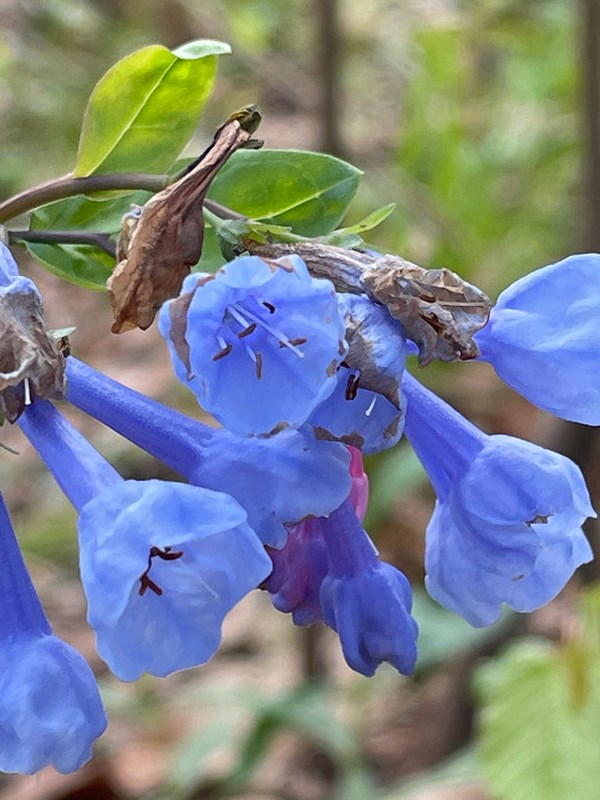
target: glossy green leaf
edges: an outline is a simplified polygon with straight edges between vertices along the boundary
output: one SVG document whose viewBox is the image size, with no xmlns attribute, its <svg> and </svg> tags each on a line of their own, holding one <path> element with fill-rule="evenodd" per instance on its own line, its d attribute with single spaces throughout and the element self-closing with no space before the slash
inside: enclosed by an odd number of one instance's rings
<svg viewBox="0 0 600 800">
<path fill-rule="evenodd" d="M 160 45 L 146 47 L 121 59 L 102 77 L 92 92 L 85 112 L 74 175 L 85 176 L 97 173 L 132 172 L 163 172 L 167 170 L 194 133 L 199 118 L 213 87 L 217 64 L 217 55 L 230 52 L 229 46 L 221 42 L 205 40 L 188 43 L 174 52 Z"/>
<path fill-rule="evenodd" d="M 133 203 L 142 205 L 152 196 L 150 192 L 138 191 L 109 200 L 93 200 L 80 195 L 53 202 L 38 208 L 32 215 L 30 221 L 30 230 L 84 230 L 114 234 L 120 230 L 122 217 L 130 208 Z"/>
<path fill-rule="evenodd" d="M 33 243 L 27 242 L 26 247 L 29 253 L 37 263 L 49 271 L 62 278 L 85 288 L 96 290 L 106 290 L 106 281 L 115 267 L 115 260 L 99 249 L 85 245 L 62 245 Z"/>
<path fill-rule="evenodd" d="M 562 647 L 529 640 L 516 643 L 499 658 L 481 668 L 476 675 L 476 686 L 481 706 L 480 756 L 486 781 L 493 797 L 502 800 L 595 800 L 598 796 L 597 776 L 600 733 L 600 658 L 595 648 L 586 650 L 584 642 L 569 643 Z"/>
<path fill-rule="evenodd" d="M 208 197 L 248 217 L 292 228 L 294 233 L 305 236 L 321 236 L 334 230 L 344 216 L 357 189 L 361 171 L 346 162 L 325 154 L 291 150 L 241 150 L 235 153 L 219 172 L 212 185 Z"/>
<path fill-rule="evenodd" d="M 82 196 L 72 197 L 42 206 L 33 213 L 30 222 L 31 230 L 83 230 L 113 234 L 117 234 L 120 229 L 122 216 L 130 207 L 132 203 L 144 204 L 151 195 L 147 192 L 140 191 L 112 200 L 95 201 Z M 105 291 L 105 284 L 115 265 L 115 260 L 102 250 L 88 245 L 64 245 L 32 243 L 26 242 L 27 249 L 36 262 L 56 275 L 86 288 Z"/>
</svg>

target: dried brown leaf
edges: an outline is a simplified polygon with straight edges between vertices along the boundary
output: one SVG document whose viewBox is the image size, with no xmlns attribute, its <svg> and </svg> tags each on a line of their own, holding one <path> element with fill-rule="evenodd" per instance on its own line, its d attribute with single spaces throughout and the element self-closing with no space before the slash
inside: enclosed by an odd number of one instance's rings
<svg viewBox="0 0 600 800">
<path fill-rule="evenodd" d="M 487 323 L 492 302 L 483 292 L 446 268 L 427 270 L 399 257 L 386 255 L 374 262 L 362 271 L 361 283 L 369 296 L 386 307 L 392 316 L 402 323 L 407 336 L 419 346 L 419 365 L 425 366 L 435 359 L 443 361 L 467 360 L 478 357 L 480 351 L 472 336 Z"/>
<path fill-rule="evenodd" d="M 41 298 L 35 289 L 11 291 L 10 288 L 0 293 L 0 411 L 10 422 L 14 422 L 23 412 L 27 404 L 37 397 L 58 399 L 64 396 L 66 385 L 64 373 L 65 361 L 56 341 L 46 327 Z"/>
<path fill-rule="evenodd" d="M 230 118 L 216 133 L 212 143 L 180 179 L 157 194 L 140 210 L 135 209 L 123 217 L 123 228 L 117 251 L 120 261 L 108 281 L 107 286 L 113 310 L 112 333 L 118 333 L 138 327 L 144 330 L 151 325 L 158 310 L 164 301 L 177 295 L 185 278 L 201 256 L 204 231 L 203 204 L 211 183 L 220 168 L 237 149 L 248 143 L 260 120 L 260 115 L 252 106 Z"/>
</svg>

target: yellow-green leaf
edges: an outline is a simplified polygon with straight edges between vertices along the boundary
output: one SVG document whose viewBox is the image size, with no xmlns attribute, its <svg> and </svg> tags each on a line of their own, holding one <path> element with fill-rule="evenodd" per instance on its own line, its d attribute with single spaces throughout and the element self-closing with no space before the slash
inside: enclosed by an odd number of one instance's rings
<svg viewBox="0 0 600 800">
<path fill-rule="evenodd" d="M 163 172 L 167 170 L 193 134 L 205 104 L 212 90 L 216 73 L 217 55 L 230 52 L 229 46 L 221 42 L 203 40 L 189 43 L 174 51 L 159 45 L 149 46 L 133 53 L 120 60 L 101 78 L 90 97 L 84 117 L 74 176 L 86 176 L 96 173 L 135 172 Z"/>
</svg>

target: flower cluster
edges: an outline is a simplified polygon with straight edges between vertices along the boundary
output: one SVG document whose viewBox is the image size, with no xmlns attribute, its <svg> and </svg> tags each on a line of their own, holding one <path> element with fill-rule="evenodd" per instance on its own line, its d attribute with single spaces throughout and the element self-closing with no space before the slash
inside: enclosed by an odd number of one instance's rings
<svg viewBox="0 0 600 800">
<path fill-rule="evenodd" d="M 313 277 L 297 254 L 275 259 L 242 255 L 214 274 L 191 274 L 179 295 L 161 308 L 158 325 L 168 345 L 176 375 L 223 427 L 214 429 L 129 389 L 70 356 L 52 384 L 25 357 L 20 371 L 0 363 L 0 387 L 21 400 L 13 415 L 79 514 L 80 574 L 99 654 L 117 677 L 130 682 L 146 672 L 158 676 L 205 663 L 219 647 L 223 618 L 248 592 L 260 587 L 268 592 L 276 609 L 290 614 L 296 626 L 321 622 L 337 633 L 349 667 L 369 677 L 385 661 L 407 676 L 415 668 L 417 633 L 409 579 L 393 565 L 383 562 L 362 524 L 369 494 L 362 456 L 393 446 L 405 433 L 431 479 L 438 500 L 426 533 L 426 587 L 433 598 L 477 627 L 495 622 L 503 605 L 528 612 L 549 602 L 592 553 L 580 525 L 594 514 L 581 472 L 569 459 L 513 437 L 484 434 L 417 381 L 405 368 L 411 339 L 447 356 L 454 342 L 492 365 L 500 377 L 537 405 L 567 419 L 600 425 L 600 384 L 591 365 L 600 361 L 600 308 L 595 287 L 600 255 L 575 256 L 526 276 L 501 294 L 486 324 L 471 338 L 468 320 L 451 316 L 436 298 L 411 328 L 419 305 L 375 301 L 368 290 L 340 294 L 329 280 Z M 106 724 L 91 672 L 76 652 L 53 636 L 27 574 L 4 506 L 0 503 L 0 545 L 7 565 L 0 653 L 0 770 L 32 772 L 49 763 L 66 772 L 79 768 Z M 58 394 L 165 463 L 181 476 L 181 482 L 124 480 L 47 398 Z M 0 298 L 12 312 L 2 318 L 16 342 L 23 282 L 6 247 L 1 249 Z M 368 275 L 376 283 L 377 261 L 373 255 Z"/>
</svg>

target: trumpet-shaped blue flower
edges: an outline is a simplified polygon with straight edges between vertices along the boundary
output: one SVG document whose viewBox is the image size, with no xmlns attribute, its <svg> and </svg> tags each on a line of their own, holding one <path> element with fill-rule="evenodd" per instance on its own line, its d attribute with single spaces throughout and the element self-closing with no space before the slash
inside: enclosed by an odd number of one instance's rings
<svg viewBox="0 0 600 800">
<path fill-rule="evenodd" d="M 406 433 L 428 473 L 437 494 L 436 508 L 427 529 L 426 552 L 426 587 L 434 599 L 463 616 L 474 626 L 489 625 L 497 619 L 503 602 L 519 611 L 529 611 L 544 605 L 560 591 L 578 566 L 592 559 L 592 552 L 580 526 L 587 517 L 594 515 L 583 477 L 575 464 L 565 457 L 515 438 L 506 436 L 486 436 L 406 373 L 403 386 L 408 400 Z"/>
<path fill-rule="evenodd" d="M 338 297 L 339 307 L 344 316 L 348 351 L 338 370 L 335 391 L 315 409 L 308 421 L 322 437 L 328 437 L 359 448 L 365 453 L 373 453 L 392 446 L 400 439 L 403 430 L 405 405 L 400 389 L 401 379 L 405 362 L 405 339 L 398 323 L 393 320 L 384 307 L 373 304 L 367 297 L 341 293 Z"/>
<path fill-rule="evenodd" d="M 180 298 L 164 304 L 159 317 L 159 329 L 167 341 L 177 377 L 192 389 L 201 405 L 231 431 L 241 435 L 274 433 L 283 428 L 298 428 L 304 423 L 314 408 L 334 390 L 336 369 L 345 352 L 343 320 L 338 310 L 334 287 L 330 282 L 312 278 L 302 260 L 295 255 L 268 262 L 254 255 L 235 259 L 213 275 L 193 274 L 185 280 Z"/>
<path fill-rule="evenodd" d="M 73 648 L 53 635 L 25 566 L 3 501 L 0 496 L 0 556 L 3 566 L 3 589 L 0 604 L 0 771 L 31 774 L 50 764 L 63 774 L 75 771 L 91 758 L 93 743 L 103 732 L 107 723 L 94 677 L 87 663 Z"/>
<path fill-rule="evenodd" d="M 102 492 L 82 509 L 79 522 L 81 576 L 88 603 L 88 620 L 96 632 L 98 652 L 122 680 L 136 680 L 145 671 L 164 677 L 172 671 L 202 664 L 210 659 L 220 644 L 222 623 L 229 610 L 268 576 L 271 564 L 258 539 L 246 523 L 246 514 L 240 505 L 228 495 L 206 489 L 152 480 L 145 482 L 127 481 L 110 490 Z"/>
<path fill-rule="evenodd" d="M 293 524 L 310 515 L 318 516 L 329 513 L 347 497 L 350 489 L 347 449 L 341 444 L 316 440 L 311 430 L 286 430 L 271 438 L 240 438 L 224 430 L 215 430 L 123 386 L 71 357 L 67 364 L 68 387 L 67 398 L 72 403 L 109 426 L 171 467 L 193 484 L 228 493 L 242 505 L 248 514 L 248 522 L 267 546 L 282 547 L 287 535 L 286 524 Z"/>
<path fill-rule="evenodd" d="M 81 577 L 88 604 L 88 620 L 95 629 L 99 653 L 118 677 L 134 681 L 145 671 L 161 676 L 206 662 L 219 646 L 223 616 L 248 592 L 259 585 L 271 571 L 271 563 L 258 537 L 246 522 L 246 512 L 230 495 L 196 487 L 153 480 L 145 482 L 124 481 L 84 438 L 47 402 L 35 401 L 19 423 L 80 514 L 79 527 Z"/>
<path fill-rule="evenodd" d="M 354 670 L 371 677 L 381 662 L 388 662 L 403 674 L 412 674 L 416 660 L 417 625 L 410 614 L 412 603 L 410 584 L 402 572 L 378 558 L 374 545 L 362 527 L 350 500 L 346 500 L 323 524 L 323 538 L 327 555 L 327 573 L 322 581 L 319 596 L 324 622 L 338 633 L 346 661 Z"/>
<path fill-rule="evenodd" d="M 476 336 L 482 359 L 491 363 L 499 377 L 537 406 L 565 419 L 593 425 L 600 425 L 600 382 L 597 375 L 600 358 L 600 254 L 574 255 L 530 273 L 514 283 L 502 292 L 491 312 L 489 322 Z"/>
<path fill-rule="evenodd" d="M 322 620 L 322 615 L 319 596 L 322 582 L 328 570 L 327 552 L 324 538 L 326 534 L 328 522 L 326 518 L 309 518 L 290 528 L 285 546 L 279 550 L 268 549 L 273 565 L 273 571 L 263 586 L 270 592 L 273 604 L 280 612 L 292 614 L 294 624 L 301 626 L 309 625 Z M 359 520 L 363 519 L 366 512 L 368 497 L 368 480 L 364 470 L 361 452 L 357 448 L 349 447 L 350 455 L 349 471 L 352 483 L 349 498 Z"/>
<path fill-rule="evenodd" d="M 308 625 L 321 620 L 339 634 L 344 656 L 350 667 L 367 676 L 372 676 L 380 663 L 387 661 L 404 674 L 411 674 L 415 664 L 417 627 L 410 614 L 412 603 L 410 586 L 406 578 L 399 570 L 379 560 L 375 547 L 359 521 L 366 508 L 368 485 L 359 450 L 353 450 L 350 468 L 353 484 L 350 496 L 341 506 L 327 517 L 306 520 L 292 529 L 283 550 L 270 552 L 274 568 L 265 585 L 277 610 L 292 614 L 295 625 Z"/>
</svg>

